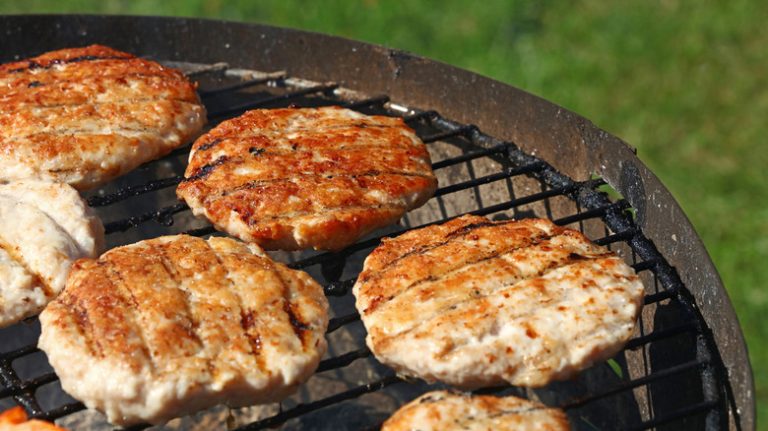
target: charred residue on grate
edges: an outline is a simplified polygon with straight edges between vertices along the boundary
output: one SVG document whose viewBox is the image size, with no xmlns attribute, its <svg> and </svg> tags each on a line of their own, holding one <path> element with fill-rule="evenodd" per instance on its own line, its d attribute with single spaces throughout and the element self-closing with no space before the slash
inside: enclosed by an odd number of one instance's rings
<svg viewBox="0 0 768 431">
<path fill-rule="evenodd" d="M 343 105 L 367 114 L 402 116 L 427 144 L 439 182 L 437 193 L 426 205 L 407 214 L 400 224 L 377 230 L 341 252 L 271 252 L 276 258 L 304 270 L 324 284 L 333 310 L 328 335 L 329 349 L 316 374 L 298 392 L 280 404 L 233 410 L 214 408 L 208 413 L 171 421 L 169 428 L 191 429 L 225 421 L 240 430 L 265 429 L 285 424 L 290 428 L 334 429 L 374 429 L 398 406 L 436 385 L 401 380 L 373 358 L 364 343 L 365 331 L 354 308 L 351 288 L 365 258 L 381 238 L 471 212 L 495 219 L 542 217 L 581 231 L 597 242 L 615 251 L 636 268 L 646 287 L 646 303 L 636 335 L 612 361 L 590 368 L 572 381 L 555 383 L 543 389 L 499 388 L 483 392 L 519 394 L 566 408 L 575 429 L 677 429 L 681 427 L 716 429 L 722 422 L 719 377 L 710 357 L 711 345 L 703 322 L 676 273 L 637 228 L 625 199 L 605 191 L 600 177 L 577 183 L 554 170 L 547 162 L 520 151 L 513 143 L 497 140 L 471 125 L 455 123 L 437 113 L 396 105 L 385 95 L 363 96 L 332 83 L 316 83 L 292 77 L 281 71 L 265 72 L 232 69 L 224 65 L 178 64 L 200 82 L 200 94 L 209 112 L 209 128 L 248 109 L 277 107 Z M 185 232 L 198 236 L 217 234 L 207 222 L 194 218 L 187 207 L 176 200 L 175 187 L 181 179 L 190 147 L 186 146 L 159 160 L 153 161 L 89 194 L 89 202 L 105 222 L 110 248 L 155 236 Z M 84 407 L 61 392 L 57 378 L 35 346 L 40 327 L 35 318 L 0 331 L 0 409 L 21 403 L 35 418 L 60 419 L 69 426 L 86 425 L 102 429 L 110 429 L 99 417 L 82 411 Z"/>
</svg>

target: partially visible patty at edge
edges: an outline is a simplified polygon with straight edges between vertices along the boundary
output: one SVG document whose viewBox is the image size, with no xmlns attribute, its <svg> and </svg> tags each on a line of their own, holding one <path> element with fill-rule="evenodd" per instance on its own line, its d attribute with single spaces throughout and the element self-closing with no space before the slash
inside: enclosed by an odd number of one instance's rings
<svg viewBox="0 0 768 431">
<path fill-rule="evenodd" d="M 179 71 L 105 46 L 93 45 L 49 52 L 33 58 L 0 65 L 0 180 L 35 178 L 68 183 L 78 189 L 90 189 L 127 172 L 147 161 L 160 157 L 197 136 L 206 122 L 206 114 L 192 83 Z"/>
<path fill-rule="evenodd" d="M 503 430 L 526 431 L 570 431 L 570 425 L 566 414 L 560 409 L 548 407 L 540 403 L 511 396 L 501 397 L 485 395 L 476 395 L 443 391 L 433 391 L 419 397 L 398 409 L 383 425 L 380 431 L 494 431 Z"/>
</svg>

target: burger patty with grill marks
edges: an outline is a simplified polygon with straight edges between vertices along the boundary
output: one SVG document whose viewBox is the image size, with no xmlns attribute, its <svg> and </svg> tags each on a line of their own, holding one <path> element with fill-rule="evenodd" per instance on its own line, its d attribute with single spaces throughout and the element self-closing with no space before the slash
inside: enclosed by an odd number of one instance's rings
<svg viewBox="0 0 768 431">
<path fill-rule="evenodd" d="M 511 396 L 501 397 L 464 394 L 441 391 L 433 391 L 419 397 L 399 409 L 383 425 L 380 431 L 464 431 L 468 430 L 479 431 L 513 430 L 518 431 L 566 431 L 571 429 L 566 415 L 562 410 L 548 407 L 542 404 Z"/>
<path fill-rule="evenodd" d="M 79 189 L 89 189 L 131 170 L 140 164 L 166 154 L 199 134 L 206 120 L 205 109 L 198 98 L 194 85 L 180 72 L 108 47 L 93 45 L 88 47 L 57 50 L 31 59 L 0 65 L 0 180 L 38 178 L 67 183 Z"/>
<path fill-rule="evenodd" d="M 643 297 L 643 287 L 633 269 L 606 248 L 593 244 L 579 232 L 557 226 L 548 220 L 532 219 L 493 222 L 483 217 L 463 216 L 445 223 L 411 231 L 392 239 L 387 239 L 367 257 L 362 271 L 353 289 L 357 308 L 368 332 L 366 342 L 378 359 L 402 374 L 445 382 L 465 389 L 507 383 L 519 386 L 540 387 L 552 381 L 569 378 L 579 371 L 618 352 L 633 333 Z"/>
<path fill-rule="evenodd" d="M 42 332 L 39 343 L 59 377 L 64 390 L 90 407 L 104 412 L 111 423 L 124 425 L 140 422 L 161 423 L 169 419 L 222 403 L 235 407 L 278 401 L 290 394 L 313 373 L 326 348 L 325 333 L 328 321 L 328 304 L 321 287 L 308 275 L 272 261 L 259 247 L 226 238 L 201 239 L 184 235 L 157 238 L 110 250 L 97 260 L 85 259 L 75 263 L 63 293 L 44 310 L 40 317 Z"/>
<path fill-rule="evenodd" d="M 307 248 L 338 250 L 377 228 L 394 223 L 408 210 L 422 205 L 432 196 L 437 185 L 426 147 L 401 118 L 369 116 L 338 107 L 252 110 L 237 118 L 224 122 L 197 140 L 193 146 L 184 180 L 177 190 L 177 195 L 188 204 L 196 215 L 204 216 L 218 228 L 249 242 L 254 242 L 268 249 L 293 250 Z"/>
</svg>

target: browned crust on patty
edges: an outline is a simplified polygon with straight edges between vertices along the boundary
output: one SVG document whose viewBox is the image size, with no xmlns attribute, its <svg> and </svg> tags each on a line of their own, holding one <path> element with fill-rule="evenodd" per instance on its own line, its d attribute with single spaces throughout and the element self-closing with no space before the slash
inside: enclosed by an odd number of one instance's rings
<svg viewBox="0 0 768 431">
<path fill-rule="evenodd" d="M 127 172 L 142 163 L 161 156 L 199 134 L 205 121 L 205 110 L 198 97 L 195 86 L 179 71 L 105 46 L 93 45 L 88 47 L 57 50 L 26 60 L 0 65 L 0 164 L 3 168 L 0 179 L 40 178 L 68 183 L 79 189 L 88 189 Z"/>
<path fill-rule="evenodd" d="M 422 205 L 433 193 L 437 185 L 426 148 L 401 118 L 367 116 L 338 107 L 321 108 L 255 110 L 221 124 L 195 142 L 183 182 L 177 190 L 178 196 L 189 204 L 196 214 L 205 216 L 219 228 L 244 240 L 257 243 L 268 249 L 297 249 L 309 247 L 336 250 L 345 247 L 372 230 L 395 222 L 408 210 Z"/>
</svg>

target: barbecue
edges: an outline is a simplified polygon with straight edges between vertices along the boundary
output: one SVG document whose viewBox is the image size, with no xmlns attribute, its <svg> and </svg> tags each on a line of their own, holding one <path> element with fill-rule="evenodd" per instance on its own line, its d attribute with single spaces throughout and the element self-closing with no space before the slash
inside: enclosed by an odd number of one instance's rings
<svg viewBox="0 0 768 431">
<path fill-rule="evenodd" d="M 371 358 L 350 291 L 366 255 L 386 236 L 470 213 L 498 220 L 539 216 L 581 231 L 592 240 L 620 254 L 638 273 L 647 289 L 638 332 L 615 358 L 587 370 L 575 379 L 534 390 L 506 387 L 479 390 L 494 395 L 518 395 L 564 409 L 575 429 L 754 429 L 755 420 L 752 376 L 741 331 L 726 294 L 705 249 L 674 199 L 627 145 L 574 114 L 527 93 L 465 71 L 397 51 L 333 37 L 264 26 L 190 19 L 80 16 L 19 16 L 0 18 L 0 60 L 6 62 L 60 48 L 100 43 L 178 68 L 201 85 L 197 88 L 208 113 L 209 127 L 254 108 L 341 106 L 369 114 L 402 117 L 428 146 L 439 185 L 434 198 L 405 216 L 400 224 L 378 230 L 339 252 L 273 252 L 273 258 L 310 273 L 324 288 L 331 305 L 327 354 L 313 377 L 296 394 L 279 405 L 221 414 L 238 430 L 269 429 L 284 426 L 294 429 L 376 429 L 398 408 L 423 393 L 443 387 L 401 378 Z M 188 145 L 86 194 L 89 203 L 104 221 L 108 248 L 166 234 L 185 233 L 202 237 L 217 233 L 209 224 L 192 216 L 190 209 L 175 198 L 175 186 L 181 181 L 189 152 Z M 84 406 L 62 392 L 58 379 L 36 346 L 40 325 L 35 318 L 0 331 L 0 410 L 21 404 L 33 418 L 57 420 L 74 429 L 89 429 Z"/>
</svg>

